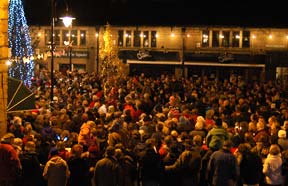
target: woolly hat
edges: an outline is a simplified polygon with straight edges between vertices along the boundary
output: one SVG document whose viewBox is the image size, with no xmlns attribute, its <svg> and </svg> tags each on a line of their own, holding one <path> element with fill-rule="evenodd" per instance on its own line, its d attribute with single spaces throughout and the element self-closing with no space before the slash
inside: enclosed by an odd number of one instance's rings
<svg viewBox="0 0 288 186">
<path fill-rule="evenodd" d="M 57 148 L 56 147 L 52 147 L 50 150 L 50 155 L 51 157 L 57 155 L 59 155 L 59 152 Z"/>
<path fill-rule="evenodd" d="M 278 137 L 281 138 L 286 138 L 286 131 L 284 130 L 279 130 L 278 133 Z"/>
</svg>

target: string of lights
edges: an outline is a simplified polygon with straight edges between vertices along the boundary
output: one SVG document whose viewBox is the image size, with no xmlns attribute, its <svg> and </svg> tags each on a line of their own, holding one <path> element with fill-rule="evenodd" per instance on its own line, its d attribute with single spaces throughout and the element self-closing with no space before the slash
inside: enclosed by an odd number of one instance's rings
<svg viewBox="0 0 288 186">
<path fill-rule="evenodd" d="M 20 80 L 24 82 L 24 84 L 30 86 L 31 84 L 31 80 L 34 75 L 34 65 L 33 50 L 31 44 L 31 38 L 29 34 L 29 28 L 25 17 L 23 5 L 21 0 L 9 0 L 8 19 L 8 44 L 11 51 L 11 55 L 10 59 L 11 63 L 8 69 L 9 76 Z"/>
</svg>

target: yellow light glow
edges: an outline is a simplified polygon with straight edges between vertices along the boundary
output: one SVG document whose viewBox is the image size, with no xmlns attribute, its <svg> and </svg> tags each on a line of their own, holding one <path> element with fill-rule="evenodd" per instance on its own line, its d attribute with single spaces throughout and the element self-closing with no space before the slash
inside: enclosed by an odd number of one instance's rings
<svg viewBox="0 0 288 186">
<path fill-rule="evenodd" d="M 170 36 L 172 37 L 175 37 L 175 34 L 173 33 L 172 32 Z"/>
<path fill-rule="evenodd" d="M 7 60 L 5 64 L 8 66 L 9 66 L 13 63 L 9 60 Z"/>
<path fill-rule="evenodd" d="M 270 39 L 274 38 L 273 37 L 270 33 L 269 38 Z"/>
<path fill-rule="evenodd" d="M 66 16 L 59 19 L 63 19 L 62 20 L 65 27 L 68 27 L 72 25 L 72 21 L 76 18 L 74 18 L 70 16 Z"/>
<path fill-rule="evenodd" d="M 252 35 L 252 39 L 255 39 L 257 37 L 254 35 Z"/>
<path fill-rule="evenodd" d="M 98 37 L 100 35 L 97 33 L 96 32 L 95 37 Z"/>
<path fill-rule="evenodd" d="M 41 37 L 41 33 L 39 31 L 38 36 L 39 37 Z"/>
<path fill-rule="evenodd" d="M 190 37 L 190 34 L 187 34 L 187 37 Z"/>
</svg>

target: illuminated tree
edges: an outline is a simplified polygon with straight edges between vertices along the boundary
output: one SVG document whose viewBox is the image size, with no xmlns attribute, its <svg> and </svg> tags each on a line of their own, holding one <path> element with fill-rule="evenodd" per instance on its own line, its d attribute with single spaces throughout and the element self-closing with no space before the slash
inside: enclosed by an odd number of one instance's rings
<svg viewBox="0 0 288 186">
<path fill-rule="evenodd" d="M 34 75 L 33 51 L 31 44 L 31 39 L 29 33 L 29 28 L 25 17 L 23 5 L 21 0 L 9 0 L 8 21 L 8 35 L 9 47 L 11 51 L 11 60 L 10 58 L 11 64 L 8 70 L 9 76 L 23 81 L 25 85 L 30 86 L 31 84 L 31 80 Z"/>
<path fill-rule="evenodd" d="M 113 42 L 112 36 L 111 29 L 110 25 L 107 23 L 106 27 L 105 25 L 105 30 L 103 36 L 103 42 L 101 42 L 100 47 L 100 57 L 101 61 L 100 66 L 100 71 L 101 75 L 105 78 L 108 78 L 112 76 L 119 76 L 123 75 L 123 64 L 121 60 L 119 59 L 118 54 L 118 48 Z"/>
</svg>

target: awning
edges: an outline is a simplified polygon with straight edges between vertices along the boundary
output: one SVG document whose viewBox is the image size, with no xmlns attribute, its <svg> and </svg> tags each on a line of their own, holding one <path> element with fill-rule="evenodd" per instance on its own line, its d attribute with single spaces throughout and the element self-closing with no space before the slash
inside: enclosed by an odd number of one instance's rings
<svg viewBox="0 0 288 186">
<path fill-rule="evenodd" d="M 12 112 L 24 111 L 33 110 L 35 109 L 35 98 L 34 93 L 25 86 L 22 81 L 18 80 L 14 78 L 9 77 L 8 80 L 8 98 L 7 113 Z"/>
</svg>

